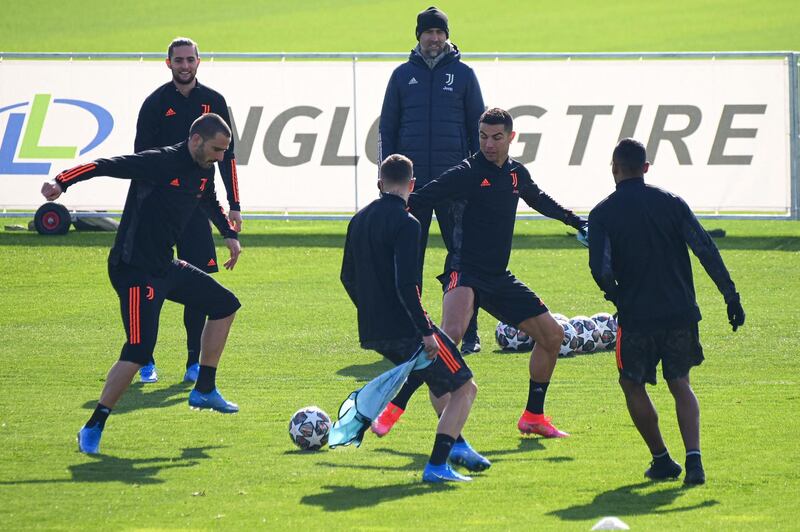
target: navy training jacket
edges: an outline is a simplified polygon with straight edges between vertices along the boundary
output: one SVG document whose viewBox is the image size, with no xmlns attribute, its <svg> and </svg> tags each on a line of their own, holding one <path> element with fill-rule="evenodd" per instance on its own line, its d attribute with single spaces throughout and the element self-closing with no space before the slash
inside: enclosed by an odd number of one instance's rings
<svg viewBox="0 0 800 532">
<path fill-rule="evenodd" d="M 380 119 L 378 150 L 379 162 L 391 154 L 398 153 L 409 157 L 414 164 L 417 186 L 422 186 L 479 150 L 478 121 L 484 110 L 484 104 L 479 84 L 474 71 L 460 60 L 461 55 L 456 46 L 451 44 L 452 50 L 431 69 L 417 51 L 412 51 L 408 61 L 394 70 L 387 86 Z"/>
</svg>

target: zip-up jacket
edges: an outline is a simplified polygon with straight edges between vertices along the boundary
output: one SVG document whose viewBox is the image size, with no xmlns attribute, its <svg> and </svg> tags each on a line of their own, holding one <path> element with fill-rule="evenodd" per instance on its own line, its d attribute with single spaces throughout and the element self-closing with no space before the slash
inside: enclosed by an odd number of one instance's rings
<svg viewBox="0 0 800 532">
<path fill-rule="evenodd" d="M 474 71 L 460 60 L 461 53 L 452 45 L 452 50 L 431 69 L 417 50 L 412 52 L 408 61 L 393 71 L 385 92 L 379 125 L 379 161 L 394 153 L 403 154 L 413 161 L 417 186 L 422 186 L 479 149 L 478 132 L 478 121 L 484 110 L 484 104 L 479 84 Z"/>
<path fill-rule="evenodd" d="M 231 128 L 231 122 L 227 104 L 224 97 L 216 91 L 197 82 L 187 97 L 183 96 L 172 81 L 159 87 L 145 99 L 139 112 L 134 147 L 135 152 L 173 145 L 186 140 L 191 124 L 200 116 L 210 112 L 218 114 Z M 226 190 L 230 210 L 241 210 L 239 196 L 238 181 L 234 151 L 234 142 L 233 137 L 223 159 L 219 164 L 220 173 Z"/>
<path fill-rule="evenodd" d="M 418 221 L 406 211 L 403 199 L 396 195 L 384 194 L 354 215 L 348 227 L 341 272 L 341 281 L 357 309 L 358 316 L 359 336 L 362 345 L 369 342 L 400 339 L 412 339 L 432 334 L 432 325 L 420 301 L 418 262 L 420 226 Z"/>
<path fill-rule="evenodd" d="M 137 154 L 97 160 L 62 172 L 54 178 L 65 192 L 74 184 L 98 176 L 107 176 L 132 180 L 126 200 L 121 220 L 109 258 L 111 264 L 125 263 L 156 275 L 163 275 L 173 259 L 173 247 L 198 205 L 204 210 L 224 238 L 237 238 L 237 233 L 231 228 L 217 199 L 214 187 L 214 167 L 202 168 L 192 159 L 186 140 L 176 145 L 142 152 Z"/>
<path fill-rule="evenodd" d="M 589 214 L 590 256 L 590 269 L 595 280 L 607 298 L 617 306 L 619 326 L 634 330 L 675 327 L 695 323 L 702 318 L 696 301 L 692 270 L 687 244 L 692 250 L 727 302 L 736 295 L 735 286 L 715 244 L 683 199 L 676 195 L 656 187 L 645 184 L 643 177 L 621 181 L 614 192 L 596 206 Z"/>
<path fill-rule="evenodd" d="M 529 172 L 522 164 L 510 158 L 500 167 L 487 160 L 479 151 L 425 186 L 411 194 L 409 202 L 412 211 L 417 208 L 432 207 L 446 200 L 453 200 L 450 210 L 452 225 L 444 239 L 448 248 L 445 271 L 452 270 L 492 275 L 501 274 L 507 271 L 519 198 L 545 216 L 558 220 L 577 229 L 585 223 L 581 218 L 562 206 L 538 187 L 532 180 Z"/>
</svg>

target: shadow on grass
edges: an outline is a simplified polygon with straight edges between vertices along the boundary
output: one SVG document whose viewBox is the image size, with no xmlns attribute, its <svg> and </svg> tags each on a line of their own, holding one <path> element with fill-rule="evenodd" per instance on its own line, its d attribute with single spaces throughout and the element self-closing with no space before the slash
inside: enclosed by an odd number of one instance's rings
<svg viewBox="0 0 800 532">
<path fill-rule="evenodd" d="M 117 482 L 134 485 L 159 484 L 166 481 L 156 477 L 160 472 L 167 469 L 192 467 L 198 464 L 203 460 L 212 458 L 206 451 L 221 448 L 220 446 L 207 446 L 203 447 L 187 448 L 182 450 L 180 455 L 176 457 L 159 457 L 140 459 L 126 459 L 103 454 L 87 455 L 92 461 L 68 466 L 67 468 L 71 475 L 70 479 L 26 479 L 11 481 L 0 481 L 0 485 L 17 485 L 84 482 L 91 483 Z"/>
<path fill-rule="evenodd" d="M 182 403 L 188 404 L 188 390 L 194 384 L 187 382 L 179 382 L 164 388 L 159 388 L 157 384 L 149 384 L 135 383 L 131 385 L 113 410 L 113 416 L 143 409 L 165 408 Z M 94 410 L 97 404 L 97 400 L 91 400 L 83 404 L 82 408 L 89 410 Z"/>
<path fill-rule="evenodd" d="M 393 364 L 388 359 L 380 359 L 373 362 L 365 364 L 354 364 L 338 370 L 336 374 L 342 376 L 355 378 L 357 382 L 365 382 L 369 381 L 392 368 Z"/>
<path fill-rule="evenodd" d="M 110 247 L 114 241 L 115 233 L 72 232 L 62 236 L 43 236 L 33 233 L 9 233 L 0 231 L 0 246 L 19 246 L 30 247 L 39 246 Z M 342 249 L 344 244 L 344 230 L 347 226 L 342 224 L 342 234 L 316 234 L 312 233 L 294 234 L 242 233 L 241 238 L 243 247 L 303 247 Z M 788 235 L 766 236 L 738 236 L 729 234 L 725 237 L 714 240 L 720 249 L 747 250 L 800 251 L 800 237 Z M 582 249 L 573 235 L 566 232 L 546 235 L 531 235 L 519 234 L 514 236 L 512 249 Z M 428 246 L 434 248 L 444 248 L 440 237 L 430 239 Z M 221 238 L 215 235 L 218 246 L 223 246 Z"/>
<path fill-rule="evenodd" d="M 419 482 L 417 483 L 406 483 L 384 486 L 363 488 L 354 486 L 321 486 L 325 493 L 303 496 L 300 501 L 301 504 L 320 507 L 323 511 L 332 512 L 347 511 L 352 509 L 374 507 L 381 503 L 391 501 L 433 493 L 439 493 L 455 489 L 453 485 L 447 483 L 433 484 Z"/>
<path fill-rule="evenodd" d="M 663 514 L 684 512 L 717 505 L 719 502 L 715 500 L 707 500 L 693 505 L 675 508 L 664 508 L 675 503 L 679 496 L 691 488 L 684 487 L 679 481 L 659 483 L 647 481 L 636 484 L 627 485 L 598 494 L 591 502 L 547 513 L 566 521 L 575 521 L 597 519 L 610 515 L 619 516 L 627 516 L 651 514 Z M 645 488 L 653 488 L 653 491 L 645 491 Z"/>
</svg>

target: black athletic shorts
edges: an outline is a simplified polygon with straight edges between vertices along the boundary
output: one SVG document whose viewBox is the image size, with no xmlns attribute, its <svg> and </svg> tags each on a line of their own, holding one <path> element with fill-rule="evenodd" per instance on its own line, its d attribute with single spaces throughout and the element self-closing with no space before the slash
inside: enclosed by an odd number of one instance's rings
<svg viewBox="0 0 800 532">
<path fill-rule="evenodd" d="M 473 374 L 467 365 L 458 349 L 449 337 L 436 327 L 434 334 L 440 347 L 437 357 L 429 366 L 416 372 L 428 386 L 432 393 L 437 397 L 455 391 L 473 378 Z M 362 343 L 362 347 L 374 350 L 397 365 L 401 364 L 407 361 L 421 349 L 422 345 L 421 339 L 400 339 Z"/>
<path fill-rule="evenodd" d="M 623 331 L 620 327 L 617 332 L 616 355 L 617 366 L 621 376 L 634 382 L 656 384 L 656 368 L 661 360 L 663 378 L 668 381 L 687 376 L 691 368 L 701 364 L 704 359 L 702 347 L 699 340 L 698 323 L 691 325 L 666 329 L 657 329 L 649 331 Z"/>
<path fill-rule="evenodd" d="M 209 219 L 204 211 L 197 207 L 176 244 L 177 258 L 186 262 L 207 273 L 218 272 L 217 256 Z"/>
<path fill-rule="evenodd" d="M 465 286 L 472 288 L 475 294 L 476 306 L 482 308 L 504 323 L 517 327 L 525 320 L 548 312 L 548 308 L 540 298 L 522 282 L 509 271 L 499 275 L 478 275 L 467 272 L 462 272 L 450 270 L 437 277 L 443 286 L 443 292 L 446 293 L 456 287 Z"/>
<path fill-rule="evenodd" d="M 137 268 L 121 263 L 115 265 L 109 264 L 109 278 L 119 297 L 122 317 L 127 339 L 119 359 L 145 365 L 151 359 L 157 338 L 160 313 L 164 300 L 171 300 L 199 310 L 211 319 L 221 319 L 231 315 L 241 306 L 235 295 L 207 274 L 184 261 L 173 261 L 164 277 L 157 277 Z"/>
</svg>

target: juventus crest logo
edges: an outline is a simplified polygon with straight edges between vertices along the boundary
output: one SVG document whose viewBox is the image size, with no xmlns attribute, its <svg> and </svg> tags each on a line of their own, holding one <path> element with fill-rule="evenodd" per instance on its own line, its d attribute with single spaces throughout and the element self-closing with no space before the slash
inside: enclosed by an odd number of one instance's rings
<svg viewBox="0 0 800 532">
<path fill-rule="evenodd" d="M 454 74 L 448 73 L 446 75 L 446 84 L 447 86 L 451 86 L 453 84 L 454 80 Z"/>
</svg>

